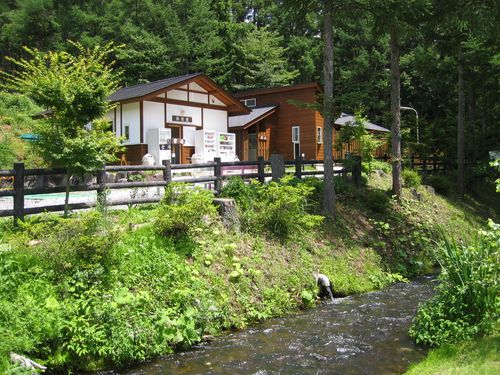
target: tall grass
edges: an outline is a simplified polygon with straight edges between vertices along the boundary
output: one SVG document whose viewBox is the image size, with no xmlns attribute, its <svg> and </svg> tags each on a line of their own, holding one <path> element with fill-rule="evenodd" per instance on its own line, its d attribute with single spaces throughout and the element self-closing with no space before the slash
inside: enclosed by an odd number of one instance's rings
<svg viewBox="0 0 500 375">
<path fill-rule="evenodd" d="M 466 244 L 461 244 L 445 239 L 439 253 L 438 260 L 442 268 L 441 283 L 438 289 L 438 294 L 421 308 L 410 331 L 411 335 L 419 342 L 435 346 L 463 341 L 478 335 L 487 334 L 495 330 L 498 325 L 498 318 L 500 310 L 499 286 L 500 266 L 499 252 L 500 238 L 500 226 L 490 221 L 488 225 L 490 230 L 480 231 L 473 242 Z"/>
</svg>

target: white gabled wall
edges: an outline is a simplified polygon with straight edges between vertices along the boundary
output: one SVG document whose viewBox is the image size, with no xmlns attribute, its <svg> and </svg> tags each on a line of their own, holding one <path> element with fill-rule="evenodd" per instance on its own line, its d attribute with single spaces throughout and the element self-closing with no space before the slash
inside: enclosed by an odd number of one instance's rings
<svg viewBox="0 0 500 375">
<path fill-rule="evenodd" d="M 140 105 L 138 101 L 134 103 L 122 104 L 122 114 L 123 118 L 122 121 L 123 133 L 125 133 L 125 128 L 128 124 L 129 128 L 129 133 L 130 137 L 128 141 L 124 140 L 124 144 L 140 144 Z"/>
<path fill-rule="evenodd" d="M 214 130 L 220 132 L 228 132 L 227 121 L 227 112 L 223 110 L 204 109 L 204 130 Z"/>
<path fill-rule="evenodd" d="M 185 126 L 202 126 L 201 108 L 197 107 L 193 107 L 186 105 L 167 104 L 167 118 L 166 122 L 172 124 L 177 124 Z M 192 123 L 173 121 L 172 116 L 185 116 L 192 117 Z"/>
<path fill-rule="evenodd" d="M 164 104 L 162 103 L 147 101 L 143 101 L 143 114 L 144 138 L 144 143 L 147 143 L 147 138 L 148 130 L 158 128 L 164 128 L 165 123 L 164 114 Z"/>
</svg>

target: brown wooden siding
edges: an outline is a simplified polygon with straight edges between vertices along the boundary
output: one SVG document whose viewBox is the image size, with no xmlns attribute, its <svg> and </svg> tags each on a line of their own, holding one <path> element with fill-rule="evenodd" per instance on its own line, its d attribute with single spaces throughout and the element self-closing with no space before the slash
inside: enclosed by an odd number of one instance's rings
<svg viewBox="0 0 500 375">
<path fill-rule="evenodd" d="M 244 96 L 239 96 L 240 99 L 256 97 L 257 105 L 272 104 L 280 104 L 279 112 L 275 121 L 275 126 L 270 128 L 267 139 L 269 154 L 274 153 L 282 154 L 285 159 L 293 159 L 293 146 L 291 140 L 291 132 L 292 126 L 300 126 L 301 152 L 305 154 L 305 157 L 311 159 L 317 157 L 316 150 L 316 139 L 315 112 L 310 109 L 299 108 L 288 102 L 291 99 L 299 102 L 310 103 L 315 101 L 316 91 L 316 87 L 309 87 L 302 90 L 296 90 L 273 92 L 269 92 L 261 94 L 254 94 L 250 93 Z"/>
<path fill-rule="evenodd" d="M 195 149 L 194 146 L 182 146 L 181 157 L 181 163 L 184 164 L 190 164 L 191 162 L 191 156 L 195 153 Z"/>
<path fill-rule="evenodd" d="M 125 146 L 125 156 L 126 160 L 129 165 L 138 165 L 142 163 L 142 158 L 147 152 L 147 144 L 139 144 L 137 145 L 131 145 Z M 119 157 L 121 160 L 121 153 Z"/>
</svg>

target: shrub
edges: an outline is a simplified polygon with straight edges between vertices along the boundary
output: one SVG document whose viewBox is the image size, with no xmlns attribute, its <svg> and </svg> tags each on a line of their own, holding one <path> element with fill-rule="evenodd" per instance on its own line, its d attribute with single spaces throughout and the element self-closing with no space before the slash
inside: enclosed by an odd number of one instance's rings
<svg viewBox="0 0 500 375">
<path fill-rule="evenodd" d="M 441 284 L 438 288 L 438 294 L 424 305 L 419 311 L 410 332 L 417 342 L 437 346 L 448 343 L 453 343 L 469 339 L 479 334 L 486 334 L 495 329 L 500 308 L 499 286 L 500 266 L 498 261 L 500 238 L 500 225 L 489 221 L 490 230 L 480 232 L 473 243 L 460 245 L 445 240 L 440 250 L 439 261 L 442 267 Z"/>
<path fill-rule="evenodd" d="M 366 173 L 368 173 L 375 170 L 381 170 L 386 173 L 389 174 L 391 173 L 392 169 L 391 165 L 389 163 L 375 159 L 370 163 L 371 167 L 367 162 L 363 161 L 362 164 L 362 171 Z"/>
<path fill-rule="evenodd" d="M 254 226 L 254 230 L 265 230 L 282 240 L 285 240 L 302 233 L 319 225 L 323 219 L 321 216 L 308 214 L 307 209 L 309 204 L 308 199 L 314 192 L 314 187 L 301 182 L 291 184 L 294 178 L 288 177 L 284 177 L 280 183 L 272 182 L 262 185 L 257 185 L 256 198 L 252 212 L 247 212 L 245 216 L 250 225 Z"/>
<path fill-rule="evenodd" d="M 198 187 L 192 188 L 185 184 L 181 184 L 171 183 L 165 190 L 165 196 L 156 211 L 154 225 L 156 232 L 164 236 L 172 236 L 179 237 L 187 235 L 192 232 L 195 228 L 205 226 L 206 224 L 205 218 L 209 219 L 215 217 L 216 209 L 212 202 L 214 197 L 212 192 Z"/>
<path fill-rule="evenodd" d="M 406 169 L 402 171 L 402 175 L 403 183 L 404 187 L 411 188 L 416 188 L 421 185 L 421 177 L 418 173 L 418 172 L 413 170 L 407 169 Z"/>
<path fill-rule="evenodd" d="M 240 208 L 245 209 L 249 209 L 252 203 L 254 197 L 255 191 L 252 185 L 245 183 L 241 177 L 237 176 L 232 176 L 224 186 L 221 192 L 221 197 L 225 197 L 232 198 L 236 201 Z M 253 179 L 251 184 L 254 184 Z"/>
<path fill-rule="evenodd" d="M 388 207 L 390 199 L 388 195 L 384 192 L 380 190 L 374 190 L 369 192 L 366 196 L 366 205 L 372 210 L 379 213 L 384 213 Z"/>
<path fill-rule="evenodd" d="M 432 186 L 436 191 L 437 192 L 443 195 L 447 195 L 448 194 L 452 191 L 453 187 L 452 183 L 450 181 L 447 177 L 438 175 L 432 175 L 434 176 L 429 176 L 426 178 L 426 182 Z"/>
</svg>

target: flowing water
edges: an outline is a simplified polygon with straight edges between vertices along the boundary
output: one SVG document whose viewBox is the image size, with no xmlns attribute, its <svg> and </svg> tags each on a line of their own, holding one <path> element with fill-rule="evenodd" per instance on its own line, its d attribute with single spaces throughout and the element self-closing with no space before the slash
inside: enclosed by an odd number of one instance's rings
<svg viewBox="0 0 500 375">
<path fill-rule="evenodd" d="M 433 292 L 434 282 L 433 278 L 421 278 L 410 283 L 399 283 L 380 291 L 339 299 L 332 304 L 323 304 L 314 309 L 302 313 L 268 321 L 255 327 L 243 331 L 222 335 L 212 342 L 199 345 L 188 351 L 165 357 L 128 370 L 125 374 L 256 374 L 261 375 L 290 374 L 396 374 L 404 372 L 410 363 L 418 361 L 424 357 L 426 351 L 417 347 L 407 335 L 408 329 L 420 303 L 430 298 Z"/>
</svg>

